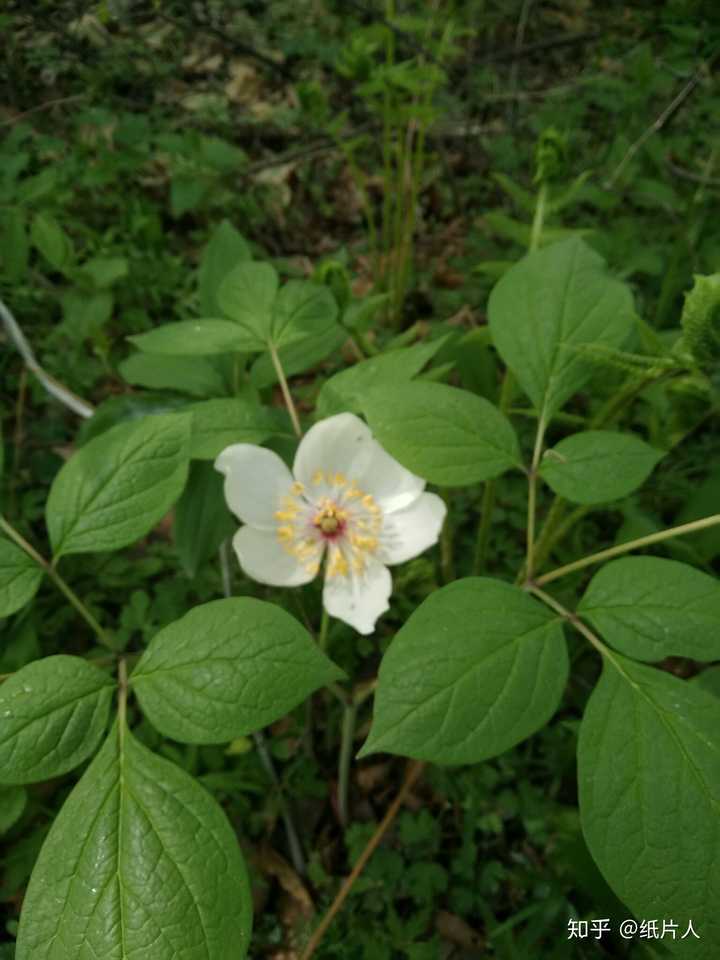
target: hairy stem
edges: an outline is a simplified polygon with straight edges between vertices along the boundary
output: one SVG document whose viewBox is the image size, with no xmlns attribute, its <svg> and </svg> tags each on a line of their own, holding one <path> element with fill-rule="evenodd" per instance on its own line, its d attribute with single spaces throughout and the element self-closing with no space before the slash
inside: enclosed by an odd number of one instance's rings
<svg viewBox="0 0 720 960">
<path fill-rule="evenodd" d="M 595 553 L 551 571 L 537 578 L 533 584 L 536 588 L 568 574 L 584 568 L 647 546 L 680 536 L 702 530 L 720 524 L 720 514 L 716 514 L 636 539 Z M 527 582 L 532 582 L 530 575 Z"/>
<path fill-rule="evenodd" d="M 53 565 L 40 555 L 4 517 L 0 516 L 0 529 L 15 543 L 39 566 L 93 630 L 101 644 L 112 650 L 112 644 L 107 634 L 87 607 L 61 576 Z"/>
<path fill-rule="evenodd" d="M 425 764 L 417 761 L 411 761 L 408 766 L 405 781 L 379 825 L 365 847 L 350 874 L 343 883 L 333 902 L 311 937 L 302 954 L 300 960 L 309 960 L 314 954 L 335 917 L 342 907 L 356 881 L 397 815 L 406 797 L 424 769 Z"/>
</svg>

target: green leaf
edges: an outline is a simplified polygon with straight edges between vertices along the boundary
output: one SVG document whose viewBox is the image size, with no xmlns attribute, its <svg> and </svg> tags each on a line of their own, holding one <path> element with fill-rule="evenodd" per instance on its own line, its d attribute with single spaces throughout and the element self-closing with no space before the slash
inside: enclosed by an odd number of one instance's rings
<svg viewBox="0 0 720 960">
<path fill-rule="evenodd" d="M 191 455 L 193 459 L 213 459 L 226 447 L 236 443 L 246 443 L 261 444 L 272 436 L 284 436 L 295 437 L 285 412 L 261 407 L 238 398 L 205 400 L 186 408 L 192 416 Z"/>
<path fill-rule="evenodd" d="M 647 444 L 634 435 L 600 430 L 576 433 L 562 440 L 544 455 L 539 473 L 555 493 L 573 502 L 586 505 L 613 501 L 626 496 L 642 484 L 665 454 Z"/>
<path fill-rule="evenodd" d="M 209 462 L 194 462 L 191 466 L 186 488 L 176 506 L 173 532 L 176 549 L 181 563 L 187 575 L 194 579 L 200 566 L 216 553 L 223 540 L 232 535 L 237 525 L 226 506 L 223 491 L 223 478 Z"/>
<path fill-rule="evenodd" d="M 0 783 L 21 784 L 45 780 L 61 775 L 82 763 L 97 747 L 106 728 L 110 703 L 115 685 L 111 677 L 82 658 L 64 655 L 55 655 L 30 663 L 8 678 L 0 687 Z"/>
<path fill-rule="evenodd" d="M 226 742 L 267 725 L 285 715 L 319 687 L 343 676 L 343 672 L 322 654 L 306 630 L 284 610 L 270 603 L 249 598 L 236 598 L 210 602 L 197 607 L 156 635 L 133 672 L 130 682 L 147 717 L 160 732 L 181 742 L 200 743 Z"/>
<path fill-rule="evenodd" d="M 61 272 L 65 271 L 71 264 L 74 257 L 74 253 L 70 240 L 53 216 L 44 213 L 40 213 L 34 216 L 31 227 L 31 239 L 34 246 L 39 251 L 52 267 Z"/>
<path fill-rule="evenodd" d="M 578 612 L 594 626 L 610 644 L 627 656 L 646 661 L 658 661 L 670 656 L 683 656 L 706 661 L 720 659 L 720 583 L 714 578 L 684 563 L 650 556 L 620 558 L 607 564 L 593 577 L 578 607 Z"/>
<path fill-rule="evenodd" d="M 172 177 L 170 188 L 170 208 L 172 216 L 177 219 L 185 214 L 198 208 L 203 202 L 212 188 L 209 178 L 204 178 L 195 174 L 177 174 Z"/>
<path fill-rule="evenodd" d="M 2 216 L 0 234 L 0 260 L 2 264 L 2 272 L 9 283 L 16 283 L 21 280 L 27 269 L 29 254 L 29 245 L 26 226 L 26 218 L 24 210 L 16 207 L 7 209 Z"/>
<path fill-rule="evenodd" d="M 80 267 L 78 274 L 82 279 L 86 279 L 94 287 L 99 290 L 110 288 L 113 284 L 127 276 L 128 272 L 128 260 L 123 257 L 114 257 L 108 258 L 96 257 L 88 260 Z"/>
<path fill-rule="evenodd" d="M 404 384 L 377 387 L 363 400 L 363 410 L 374 434 L 382 446 L 406 467 L 430 482 L 440 485 L 459 486 L 496 477 L 511 467 L 522 465 L 516 436 L 507 418 L 489 401 L 463 390 L 437 383 L 412 382 Z"/>
<path fill-rule="evenodd" d="M 312 337 L 329 333 L 338 328 L 336 321 L 338 310 L 334 297 L 328 288 L 308 281 L 290 280 L 279 291 L 273 305 L 272 329 L 271 334 L 274 344 L 281 348 Z"/>
<path fill-rule="evenodd" d="M 593 366 L 573 349 L 579 345 L 598 343 L 620 348 L 630 334 L 633 324 L 633 304 L 629 288 L 605 274 L 603 260 L 581 240 L 574 238 L 550 246 L 528 255 L 508 271 L 495 286 L 489 299 L 488 312 L 490 329 L 496 348 L 538 410 L 548 418 L 558 411 L 569 397 L 582 387 L 592 372 Z"/>
<path fill-rule="evenodd" d="M 115 729 L 58 814 L 41 851 L 27 889 L 18 934 L 16 960 L 178 960 L 241 960 L 246 956 L 251 928 L 251 894 L 238 842 L 223 812 L 205 789 L 174 764 L 151 753 L 124 728 Z"/>
<path fill-rule="evenodd" d="M 64 332 L 73 339 L 80 341 L 90 338 L 96 338 L 112 315 L 114 303 L 112 292 L 100 291 L 89 293 L 78 288 L 69 290 L 61 296 Z"/>
<path fill-rule="evenodd" d="M 273 321 L 273 307 L 277 295 L 279 282 L 277 273 L 271 265 L 266 263 L 246 262 L 238 265 L 227 275 L 220 285 L 217 297 L 220 308 L 225 315 L 240 325 L 251 334 L 255 341 L 258 349 L 264 349 L 271 338 Z"/>
<path fill-rule="evenodd" d="M 588 703 L 581 728 L 578 753 L 580 806 L 584 834 L 592 855 L 613 890 L 639 918 L 672 918 L 683 933 L 691 919 L 700 938 L 663 942 L 677 955 L 694 960 L 714 960 L 720 940 L 720 915 L 717 910 L 717 892 L 720 888 L 720 701 L 697 687 L 662 672 L 613 655 Z"/>
<path fill-rule="evenodd" d="M 368 395 L 378 387 L 412 380 L 447 341 L 447 337 L 441 337 L 427 343 L 420 343 L 404 349 L 394 350 L 382 355 L 363 360 L 336 374 L 324 383 L 318 395 L 316 406 L 318 416 L 322 418 L 346 411 L 357 413 L 362 411 L 364 401 Z"/>
<path fill-rule="evenodd" d="M 212 363 L 198 356 L 189 357 L 165 356 L 158 354 L 137 353 L 130 356 L 120 363 L 118 367 L 120 373 L 128 383 L 153 389 L 164 389 L 173 390 L 194 396 L 207 397 L 222 395 L 226 393 L 225 383 L 220 373 Z"/>
<path fill-rule="evenodd" d="M 52 485 L 46 507 L 47 525 L 55 558 L 67 554 L 116 550 L 133 543 L 152 529 L 174 504 L 184 489 L 188 469 L 191 418 L 184 414 L 171 414 L 120 424 L 87 443 L 61 468 Z"/>
<path fill-rule="evenodd" d="M 559 619 L 516 586 L 483 577 L 458 580 L 430 595 L 399 630 L 381 662 L 372 729 L 360 756 L 382 751 L 445 764 L 475 763 L 504 752 L 542 727 L 557 709 L 568 673 L 567 651 Z"/>
<path fill-rule="evenodd" d="M 18 786 L 0 786 L 0 835 L 6 834 L 20 818 L 24 812 L 27 802 L 27 792 L 24 787 Z"/>
<path fill-rule="evenodd" d="M 33 598 L 43 577 L 43 571 L 25 552 L 14 544 L 4 539 L 0 539 L 0 617 L 7 617 L 20 609 Z"/>
<path fill-rule="evenodd" d="M 251 251 L 246 241 L 228 220 L 223 220 L 213 233 L 204 251 L 199 268 L 199 287 L 200 309 L 206 316 L 217 316 L 221 313 L 217 296 L 221 283 L 230 271 L 240 263 L 251 259 Z"/>
<path fill-rule="evenodd" d="M 165 324 L 145 334 L 130 336 L 126 338 L 144 353 L 174 356 L 198 356 L 220 354 L 230 351 L 239 352 L 252 352 L 260 349 L 255 338 L 249 335 L 235 323 L 225 320 L 209 318 Z"/>
</svg>

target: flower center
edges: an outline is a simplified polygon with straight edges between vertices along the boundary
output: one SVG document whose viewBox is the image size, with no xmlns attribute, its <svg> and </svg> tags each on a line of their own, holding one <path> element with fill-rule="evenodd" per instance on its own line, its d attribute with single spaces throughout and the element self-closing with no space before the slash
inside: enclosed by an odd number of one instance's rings
<svg viewBox="0 0 720 960">
<path fill-rule="evenodd" d="M 274 515 L 277 522 L 276 536 L 285 551 L 295 557 L 310 574 L 318 572 L 325 547 L 328 551 L 326 577 L 346 577 L 352 573 L 361 574 L 365 571 L 369 557 L 379 549 L 383 520 L 382 511 L 372 496 L 361 490 L 355 481 L 350 481 L 341 473 L 317 470 L 313 475 L 311 489 L 307 491 L 301 482 L 295 480 L 288 495 L 280 499 L 279 508 Z"/>
<path fill-rule="evenodd" d="M 315 516 L 313 520 L 314 525 L 328 538 L 332 538 L 342 532 L 345 524 L 346 514 L 337 504 L 331 501 L 323 502 L 319 511 Z"/>
</svg>

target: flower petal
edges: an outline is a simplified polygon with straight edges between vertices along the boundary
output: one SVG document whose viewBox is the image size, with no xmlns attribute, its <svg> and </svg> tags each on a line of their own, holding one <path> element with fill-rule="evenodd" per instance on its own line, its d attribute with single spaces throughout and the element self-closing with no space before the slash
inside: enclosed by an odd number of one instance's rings
<svg viewBox="0 0 720 960">
<path fill-rule="evenodd" d="M 402 563 L 420 554 L 437 542 L 447 511 L 446 503 L 438 495 L 431 493 L 423 493 L 414 503 L 400 511 L 396 511 L 385 517 L 381 534 L 379 558 L 383 563 L 392 564 Z"/>
<path fill-rule="evenodd" d="M 279 543 L 275 533 L 257 529 L 251 526 L 242 526 L 233 537 L 233 545 L 243 571 L 250 577 L 258 582 L 273 586 L 297 586 L 310 582 L 317 573 L 317 567 L 308 562 L 302 562 Z M 322 544 L 318 543 L 318 561 L 322 553 Z"/>
<path fill-rule="evenodd" d="M 369 634 L 374 631 L 376 621 L 389 607 L 389 599 L 392 589 L 392 579 L 389 570 L 377 560 L 370 558 L 363 574 L 353 573 L 326 577 L 323 593 L 323 604 L 329 614 L 345 622 L 362 634 Z"/>
<path fill-rule="evenodd" d="M 305 435 L 301 441 L 296 454 L 293 471 L 297 479 L 303 483 L 310 499 L 332 495 L 334 478 L 340 474 L 350 482 L 354 481 L 363 493 L 371 495 L 384 512 L 402 509 L 418 498 L 426 482 L 406 469 L 387 453 L 373 437 L 368 426 L 353 414 L 343 413 L 318 422 Z"/>
<path fill-rule="evenodd" d="M 224 449 L 215 460 L 215 468 L 225 475 L 224 493 L 229 507 L 241 521 L 262 529 L 275 529 L 277 522 L 274 515 L 279 508 L 281 497 L 289 495 L 293 480 L 289 469 L 277 454 L 260 446 L 248 444 L 235 444 Z"/>
</svg>

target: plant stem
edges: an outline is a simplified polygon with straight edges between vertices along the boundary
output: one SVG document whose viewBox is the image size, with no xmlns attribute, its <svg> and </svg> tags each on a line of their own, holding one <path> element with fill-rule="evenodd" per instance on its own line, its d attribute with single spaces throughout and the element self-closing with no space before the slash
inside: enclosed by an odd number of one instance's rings
<svg viewBox="0 0 720 960">
<path fill-rule="evenodd" d="M 285 830 L 289 850 L 294 869 L 301 876 L 306 875 L 306 866 L 301 843 L 288 805 L 284 793 L 282 784 L 276 771 L 262 731 L 255 731 L 252 735 L 261 763 L 277 791 L 279 809 Z M 229 598 L 232 594 L 228 550 L 223 548 L 226 543 L 219 549 L 219 556 L 224 597 Z"/>
<path fill-rule="evenodd" d="M 323 607 L 320 627 L 317 640 L 318 646 L 323 653 L 325 653 L 327 648 L 329 623 L 329 615 L 325 607 Z"/>
<path fill-rule="evenodd" d="M 546 426 L 545 413 L 543 412 L 539 417 L 531 466 L 528 475 L 528 507 L 527 530 L 526 563 L 527 579 L 531 580 L 533 575 L 535 558 L 534 554 L 535 544 L 536 504 L 538 470 L 541 457 Z"/>
<path fill-rule="evenodd" d="M 440 558 L 442 582 L 445 584 L 450 583 L 455 577 L 453 558 L 453 536 L 454 530 L 449 518 L 450 496 L 446 491 L 441 491 L 442 497 L 448 507 L 448 511 L 440 535 Z"/>
<path fill-rule="evenodd" d="M 538 249 L 542 235 L 546 210 L 547 194 L 547 184 L 542 182 L 538 191 L 528 250 L 532 253 Z"/>
<path fill-rule="evenodd" d="M 617 556 L 622 555 L 631 551 L 679 536 L 695 532 L 720 524 L 720 514 L 716 514 L 636 539 L 590 555 L 544 574 L 535 581 L 533 585 L 539 587 L 572 572 Z M 532 577 L 528 577 L 528 582 L 532 581 Z"/>
<path fill-rule="evenodd" d="M 302 437 L 302 431 L 296 408 L 289 389 L 288 385 L 277 350 L 274 344 L 270 341 L 269 346 L 270 356 L 280 385 L 284 400 L 286 406 L 292 422 L 294 430 L 298 438 Z"/>
<path fill-rule="evenodd" d="M 576 613 L 566 608 L 553 597 L 537 587 L 530 587 L 530 592 L 565 619 L 598 650 L 603 657 L 611 660 L 620 672 L 624 673 L 612 650 L 604 644 L 602 640 L 588 628 Z"/>
<path fill-rule="evenodd" d="M 481 513 L 476 542 L 473 564 L 473 573 L 478 576 L 484 569 L 493 515 L 496 499 L 496 479 L 491 479 L 485 483 L 481 505 Z M 499 408 L 502 413 L 507 413 L 515 388 L 513 374 L 506 369 L 502 382 L 499 399 Z"/>
<path fill-rule="evenodd" d="M 310 960 L 337 914 L 341 909 L 355 882 L 361 874 L 370 858 L 394 820 L 408 794 L 424 769 L 425 763 L 417 761 L 411 761 L 408 766 L 404 783 L 373 835 L 365 847 L 350 874 L 343 883 L 334 900 L 311 937 L 302 954 L 300 960 Z"/>
<path fill-rule="evenodd" d="M 86 606 L 60 575 L 55 567 L 39 554 L 5 518 L 0 515 L 0 529 L 13 541 L 39 566 L 93 630 L 101 644 L 111 650 L 113 649 L 109 637 Z"/>
<path fill-rule="evenodd" d="M 357 705 L 353 702 L 348 702 L 344 705 L 341 732 L 341 745 L 339 759 L 338 782 L 338 810 L 340 823 L 343 828 L 347 826 L 349 818 L 349 807 L 348 800 L 350 771 L 357 710 Z"/>
<path fill-rule="evenodd" d="M 125 659 L 121 657 L 118 662 L 118 722 L 119 736 L 122 744 L 126 722 L 127 699 L 128 687 L 127 665 Z"/>
</svg>

